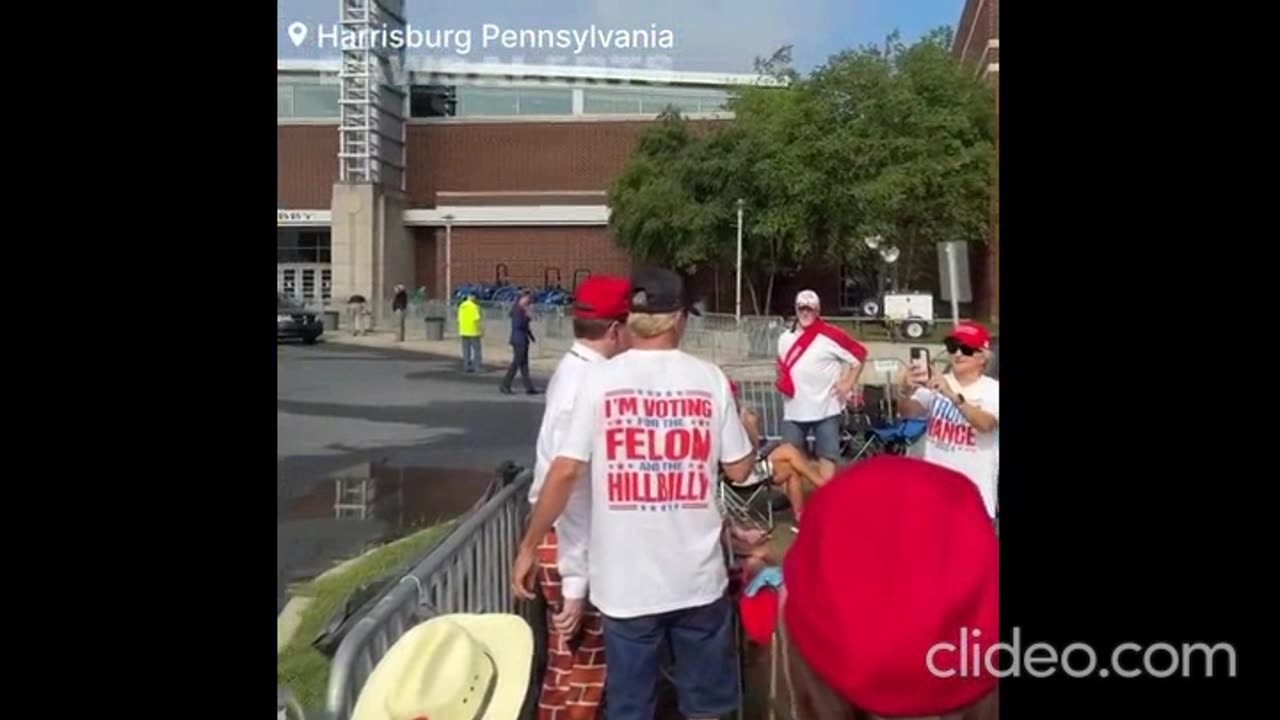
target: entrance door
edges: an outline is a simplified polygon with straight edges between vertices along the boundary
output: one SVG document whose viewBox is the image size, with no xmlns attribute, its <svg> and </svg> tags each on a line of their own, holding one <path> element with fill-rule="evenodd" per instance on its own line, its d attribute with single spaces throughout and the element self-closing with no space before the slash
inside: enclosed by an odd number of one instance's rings
<svg viewBox="0 0 1280 720">
<path fill-rule="evenodd" d="M 277 277 L 278 291 L 286 294 L 303 304 L 324 306 L 330 304 L 332 285 L 332 271 L 329 264 L 309 263 L 293 263 L 289 264 L 278 264 Z"/>
</svg>

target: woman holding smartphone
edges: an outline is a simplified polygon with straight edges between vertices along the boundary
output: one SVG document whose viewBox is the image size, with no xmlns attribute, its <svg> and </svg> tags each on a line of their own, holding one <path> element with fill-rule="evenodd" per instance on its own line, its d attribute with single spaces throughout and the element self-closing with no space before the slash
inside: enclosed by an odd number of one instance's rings
<svg viewBox="0 0 1280 720">
<path fill-rule="evenodd" d="M 990 336 L 986 329 L 974 323 L 960 323 L 944 340 L 952 361 L 951 370 L 944 374 L 934 374 L 924 366 L 914 365 L 903 377 L 900 384 L 899 409 L 903 416 L 928 418 L 924 459 L 960 472 L 970 479 L 977 487 L 989 516 L 994 520 L 997 512 L 997 476 L 999 461 L 999 381 L 984 374 L 990 353 Z"/>
</svg>

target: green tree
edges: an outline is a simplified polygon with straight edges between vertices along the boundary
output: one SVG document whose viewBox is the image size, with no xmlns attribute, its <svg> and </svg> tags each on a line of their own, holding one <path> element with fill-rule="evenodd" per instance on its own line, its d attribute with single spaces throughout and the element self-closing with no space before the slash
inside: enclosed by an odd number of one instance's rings
<svg viewBox="0 0 1280 720">
<path fill-rule="evenodd" d="M 716 224 L 724 220 L 716 214 L 715 205 L 700 200 L 699 184 L 705 176 L 703 140 L 692 133 L 687 122 L 676 111 L 667 111 L 661 115 L 656 125 L 644 134 L 622 173 L 609 190 L 608 201 L 611 208 L 610 226 L 616 238 L 634 259 L 689 271 L 715 257 Z"/>
<path fill-rule="evenodd" d="M 623 172 L 610 190 L 611 228 L 622 247 L 634 258 L 692 272 L 706 262 L 732 267 L 736 254 L 736 202 L 741 197 L 746 208 L 743 237 L 744 283 L 748 300 L 758 315 L 771 306 L 774 282 L 779 271 L 799 266 L 812 256 L 815 246 L 814 225 L 821 212 L 818 191 L 824 180 L 806 161 L 797 139 L 806 126 L 802 119 L 804 95 L 788 89 L 746 87 L 730 101 L 737 120 L 709 134 L 695 135 L 677 112 L 666 112 L 655 127 L 645 133 Z M 782 48 L 770 58 L 756 61 L 760 74 L 791 81 L 796 75 L 789 67 L 790 48 Z"/>
<path fill-rule="evenodd" d="M 994 164 L 994 100 L 989 88 L 950 55 L 951 33 L 945 28 L 931 32 L 912 45 L 904 45 L 896 33 L 887 38 L 884 49 L 872 46 L 836 55 L 814 72 L 807 86 L 812 104 L 814 124 L 824 130 L 814 136 L 820 150 L 812 155 L 832 180 L 829 210 L 833 226 L 840 228 L 840 256 L 856 262 L 867 251 L 859 239 L 876 233 L 901 248 L 901 279 L 909 285 L 918 282 L 935 258 L 935 243 L 951 240 L 986 242 Z"/>
<path fill-rule="evenodd" d="M 867 260 L 863 237 L 878 233 L 901 248 L 902 279 L 913 284 L 932 261 L 934 243 L 945 240 L 985 241 L 993 163 L 993 102 L 989 89 L 950 56 L 948 30 L 933 31 L 908 48 L 893 34 L 882 47 L 867 47 L 835 56 L 804 80 L 790 66 L 789 46 L 755 63 L 759 75 L 786 80 L 786 87 L 742 87 L 729 103 L 736 119 L 709 133 L 698 133 L 677 113 L 669 110 L 643 137 L 620 177 L 610 189 L 611 228 L 620 245 L 636 259 L 691 271 L 708 262 L 732 267 L 735 257 L 735 201 L 744 200 L 744 284 L 756 314 L 769 311 L 777 273 L 814 263 L 859 263 Z"/>
</svg>

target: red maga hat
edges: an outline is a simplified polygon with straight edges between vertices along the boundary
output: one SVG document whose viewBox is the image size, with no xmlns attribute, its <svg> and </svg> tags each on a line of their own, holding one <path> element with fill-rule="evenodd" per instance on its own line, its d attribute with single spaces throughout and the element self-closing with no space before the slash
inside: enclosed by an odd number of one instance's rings
<svg viewBox="0 0 1280 720">
<path fill-rule="evenodd" d="M 969 347 L 981 350 L 990 350 L 990 334 L 983 326 L 970 322 L 960 322 L 946 337 L 955 340 Z"/>
<path fill-rule="evenodd" d="M 797 650 L 818 677 L 849 702 L 867 712 L 885 716 L 924 716 L 948 713 L 976 703 L 995 687 L 997 680 L 987 667 L 975 667 L 972 658 L 960 665 L 961 634 L 965 633 L 968 655 L 979 645 L 983 656 L 998 640 L 998 543 L 977 488 L 962 474 L 922 460 L 893 456 L 879 456 L 847 467 L 814 494 L 806 505 L 803 528 L 783 561 L 788 596 L 783 613 L 787 630 Z"/>
<path fill-rule="evenodd" d="M 574 317 L 584 319 L 604 319 L 613 320 L 625 318 L 629 312 L 631 289 L 630 281 L 623 277 L 603 275 L 591 275 L 579 284 L 574 295 Z"/>
</svg>

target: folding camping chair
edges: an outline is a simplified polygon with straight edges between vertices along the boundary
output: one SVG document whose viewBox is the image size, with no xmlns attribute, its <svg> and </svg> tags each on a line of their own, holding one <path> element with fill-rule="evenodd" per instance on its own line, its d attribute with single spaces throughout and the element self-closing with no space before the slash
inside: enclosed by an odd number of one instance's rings
<svg viewBox="0 0 1280 720">
<path fill-rule="evenodd" d="M 757 451 L 757 460 L 749 477 L 741 483 L 735 484 L 721 473 L 716 496 L 723 515 L 732 522 L 742 527 L 772 532 L 774 525 L 774 487 L 772 482 L 773 468 L 767 456 L 781 441 L 771 441 Z"/>
<path fill-rule="evenodd" d="M 890 425 L 868 428 L 852 438 L 846 449 L 846 456 L 850 463 L 881 454 L 906 455 L 911 446 L 924 435 L 927 428 L 927 420 L 920 418 L 904 418 Z"/>
</svg>

